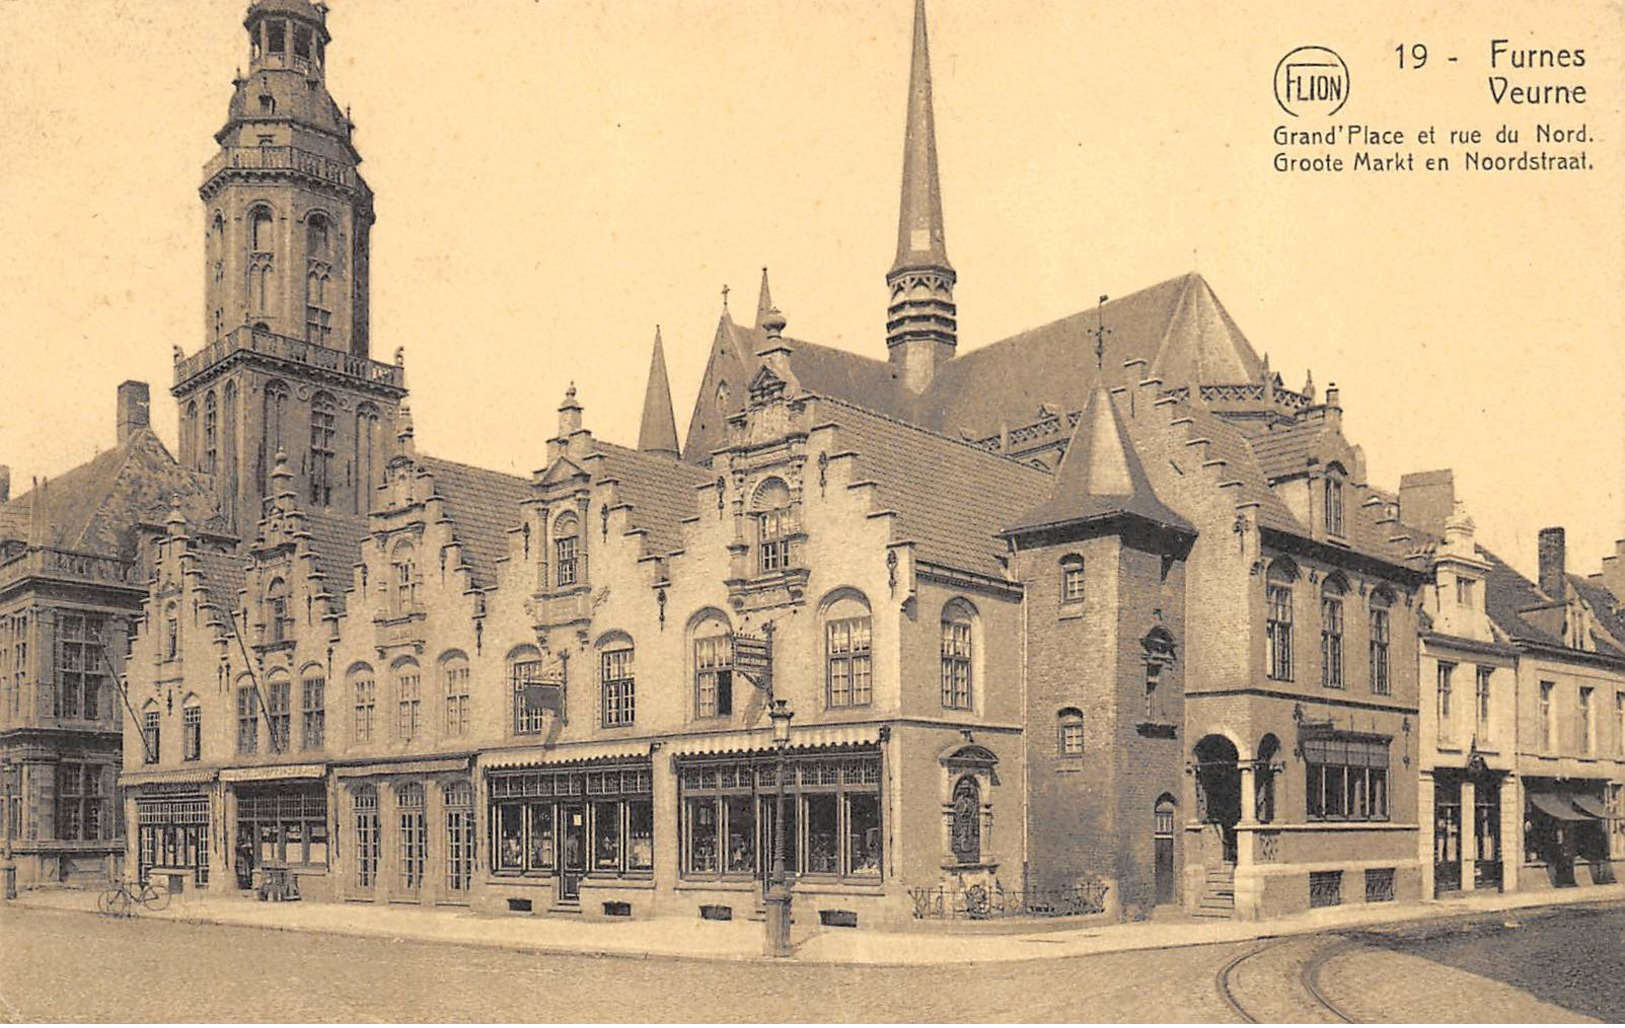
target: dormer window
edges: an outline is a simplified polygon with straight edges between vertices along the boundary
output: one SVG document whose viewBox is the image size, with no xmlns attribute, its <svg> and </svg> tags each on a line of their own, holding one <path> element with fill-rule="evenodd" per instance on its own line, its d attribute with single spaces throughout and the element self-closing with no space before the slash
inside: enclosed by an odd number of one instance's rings
<svg viewBox="0 0 1625 1028">
<path fill-rule="evenodd" d="M 791 546 L 789 538 L 795 530 L 789 489 L 781 479 L 774 477 L 766 480 L 757 489 L 752 506 L 757 526 L 758 540 L 758 568 L 761 573 L 766 574 L 783 571 L 791 567 Z"/>
<path fill-rule="evenodd" d="M 279 577 L 273 579 L 267 587 L 265 616 L 266 620 L 267 640 L 272 643 L 280 643 L 288 640 L 291 634 L 292 621 L 288 611 L 288 588 L 285 580 Z"/>
<path fill-rule="evenodd" d="M 396 546 L 393 552 L 391 564 L 392 572 L 392 613 L 398 617 L 415 611 L 417 607 L 417 579 L 415 561 L 415 548 L 410 540 L 402 540 Z"/>
<path fill-rule="evenodd" d="M 1334 473 L 1329 473 L 1324 480 L 1323 511 L 1325 531 L 1328 535 L 1342 537 L 1344 532 L 1343 480 Z"/>
<path fill-rule="evenodd" d="M 554 524 L 555 573 L 556 586 L 561 587 L 575 586 L 579 580 L 579 522 L 573 514 L 567 514 L 560 517 Z"/>
<path fill-rule="evenodd" d="M 1456 601 L 1459 606 L 1469 610 L 1475 607 L 1475 587 L 1477 583 L 1472 579 L 1457 577 L 1456 582 Z"/>
</svg>

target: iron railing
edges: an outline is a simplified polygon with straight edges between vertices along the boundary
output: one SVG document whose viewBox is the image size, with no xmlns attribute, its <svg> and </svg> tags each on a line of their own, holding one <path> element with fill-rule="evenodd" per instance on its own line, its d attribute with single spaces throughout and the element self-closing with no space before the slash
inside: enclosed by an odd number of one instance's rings
<svg viewBox="0 0 1625 1028">
<path fill-rule="evenodd" d="M 964 885 L 959 883 L 934 887 L 919 887 L 908 890 L 916 920 L 986 920 L 1004 917 L 1054 917 L 1098 914 L 1104 911 L 1109 886 L 1099 881 L 1085 881 L 1069 887 L 1006 890 L 996 878 L 992 883 Z"/>
</svg>

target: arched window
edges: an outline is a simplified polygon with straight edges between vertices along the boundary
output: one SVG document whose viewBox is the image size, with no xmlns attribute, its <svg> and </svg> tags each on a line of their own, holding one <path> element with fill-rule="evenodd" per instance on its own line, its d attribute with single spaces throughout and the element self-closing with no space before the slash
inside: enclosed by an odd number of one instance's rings
<svg viewBox="0 0 1625 1028">
<path fill-rule="evenodd" d="M 304 671 L 301 686 L 302 736 L 302 748 L 308 750 L 321 750 L 325 744 L 325 698 L 326 676 L 322 666 L 314 665 Z"/>
<path fill-rule="evenodd" d="M 789 488 L 782 479 L 771 477 L 761 483 L 754 495 L 751 508 L 756 522 L 758 540 L 758 570 L 764 574 L 782 571 L 791 566 L 790 537 L 795 531 Z"/>
<path fill-rule="evenodd" d="M 160 762 L 161 711 L 156 701 L 149 701 L 143 709 L 141 726 L 143 747 L 143 763 L 154 764 Z"/>
<path fill-rule="evenodd" d="M 730 389 L 726 380 L 718 383 L 715 396 L 715 404 L 717 412 L 724 415 L 729 412 Z"/>
<path fill-rule="evenodd" d="M 1271 563 L 1266 579 L 1268 675 L 1275 680 L 1291 681 L 1293 676 L 1293 583 L 1297 576 L 1296 566 L 1283 558 Z"/>
<path fill-rule="evenodd" d="M 401 539 L 394 547 L 391 558 L 392 578 L 392 613 L 398 617 L 417 610 L 417 586 L 418 582 L 415 560 L 415 547 L 410 539 Z"/>
<path fill-rule="evenodd" d="M 446 847 L 445 866 L 447 891 L 455 895 L 465 895 L 470 888 L 476 852 L 476 839 L 472 784 L 464 779 L 441 785 L 444 809 Z"/>
<path fill-rule="evenodd" d="M 601 694 L 601 723 L 604 728 L 631 726 L 635 720 L 636 690 L 635 685 L 634 650 L 631 640 L 622 635 L 617 635 L 611 641 L 601 644 L 599 655 Z"/>
<path fill-rule="evenodd" d="M 329 255 L 329 240 L 330 226 L 327 216 L 320 212 L 313 212 L 307 216 L 306 227 L 307 258 L 325 260 Z"/>
<path fill-rule="evenodd" d="M 332 396 L 325 392 L 318 392 L 312 400 L 310 437 L 309 466 L 310 498 L 314 507 L 326 507 L 331 505 L 332 474 L 336 420 L 336 404 Z"/>
<path fill-rule="evenodd" d="M 274 673 L 267 683 L 266 714 L 268 741 L 268 752 L 275 754 L 286 753 L 290 746 L 291 722 L 291 684 L 285 672 Z"/>
<path fill-rule="evenodd" d="M 183 460 L 191 463 L 195 466 L 199 460 L 198 451 L 198 403 L 193 399 L 186 406 L 182 427 L 182 436 L 181 443 Z"/>
<path fill-rule="evenodd" d="M 966 775 L 959 778 L 953 790 L 951 818 L 951 845 L 956 863 L 963 865 L 981 864 L 981 825 L 982 809 L 980 784 L 974 775 Z"/>
<path fill-rule="evenodd" d="M 1329 467 L 1323 480 L 1323 523 L 1327 535 L 1344 536 L 1344 483 L 1341 469 L 1334 467 Z"/>
<path fill-rule="evenodd" d="M 203 454 L 202 470 L 213 475 L 217 467 L 219 439 L 218 435 L 219 429 L 217 403 L 215 392 L 211 390 L 205 395 L 203 421 L 204 455 Z"/>
<path fill-rule="evenodd" d="M 274 467 L 278 453 L 284 452 L 286 418 L 290 395 L 289 387 L 281 380 L 274 380 L 265 384 L 263 392 L 264 418 L 264 440 L 262 446 L 260 464 L 256 472 L 256 488 L 260 496 L 265 497 L 268 474 Z"/>
<path fill-rule="evenodd" d="M 508 680 L 513 699 L 513 729 L 515 735 L 532 735 L 541 733 L 546 723 L 546 712 L 551 711 L 562 720 L 566 709 L 565 684 L 562 673 L 550 675 L 546 672 L 540 652 L 533 646 L 519 646 L 508 655 Z"/>
<path fill-rule="evenodd" d="M 1084 601 L 1085 591 L 1084 562 L 1080 555 L 1068 554 L 1060 560 L 1060 602 L 1063 606 L 1080 604 Z"/>
<path fill-rule="evenodd" d="M 1084 752 L 1084 717 L 1082 711 L 1074 707 L 1060 709 L 1057 716 L 1058 726 L 1058 751 L 1061 756 L 1068 757 L 1082 756 Z"/>
<path fill-rule="evenodd" d="M 1390 611 L 1392 596 L 1382 587 L 1371 593 L 1369 611 L 1370 633 L 1369 648 L 1370 686 L 1372 694 L 1385 696 L 1391 694 L 1390 673 L 1390 644 L 1391 634 Z"/>
<path fill-rule="evenodd" d="M 332 327 L 332 315 L 329 297 L 330 272 L 324 267 L 310 267 L 306 275 L 306 298 L 305 335 L 306 341 L 319 346 L 329 346 Z"/>
<path fill-rule="evenodd" d="M 405 782 L 396 787 L 396 801 L 399 827 L 397 868 L 399 875 L 399 886 L 403 891 L 414 892 L 423 885 L 427 856 L 427 827 L 424 786 L 417 782 Z"/>
<path fill-rule="evenodd" d="M 354 465 L 356 490 L 353 509 L 358 513 L 366 513 L 370 511 L 375 488 L 377 484 L 376 459 L 377 436 L 379 424 L 379 412 L 370 404 L 362 404 L 357 409 L 356 420 Z"/>
<path fill-rule="evenodd" d="M 1345 687 L 1344 674 L 1344 597 L 1346 590 L 1340 575 L 1331 575 L 1324 579 L 1321 591 L 1321 683 L 1325 688 L 1341 689 Z"/>
<path fill-rule="evenodd" d="M 1268 824 L 1274 820 L 1277 807 L 1276 788 L 1276 764 L 1280 756 L 1280 742 L 1274 734 L 1267 734 L 1260 741 L 1254 766 L 1255 817 L 1258 822 Z"/>
<path fill-rule="evenodd" d="M 356 883 L 359 888 L 371 889 L 377 880 L 381 851 L 378 795 L 376 786 L 368 784 L 354 787 L 351 794 L 354 823 L 354 836 L 356 856 Z"/>
<path fill-rule="evenodd" d="M 823 613 L 826 673 L 826 702 L 829 707 L 867 706 L 872 700 L 872 624 L 869 605 L 863 595 L 853 592 L 843 594 L 826 605 Z"/>
<path fill-rule="evenodd" d="M 396 735 L 400 740 L 409 741 L 419 737 L 421 726 L 421 675 L 418 663 L 408 659 L 396 663 L 393 668 L 394 689 L 396 706 Z"/>
<path fill-rule="evenodd" d="M 692 631 L 695 675 L 694 681 L 695 717 L 702 718 L 732 715 L 733 683 L 733 632 L 727 617 L 719 611 L 708 611 L 697 619 Z"/>
<path fill-rule="evenodd" d="M 470 668 L 468 658 L 461 651 L 455 651 L 442 656 L 440 664 L 442 686 L 445 708 L 444 732 L 449 737 L 459 737 L 467 734 L 469 722 L 470 686 Z"/>
<path fill-rule="evenodd" d="M 228 509 L 233 506 L 237 491 L 237 478 L 239 465 L 237 449 L 237 387 L 235 382 L 228 382 L 223 389 L 223 398 L 221 415 L 221 445 L 224 456 L 223 466 L 224 482 L 228 498 L 233 502 L 228 503 Z"/>
<path fill-rule="evenodd" d="M 286 580 L 280 577 L 274 577 L 267 586 L 265 596 L 265 628 L 267 641 L 273 644 L 285 642 L 291 638 L 293 624 L 289 609 L 288 587 Z"/>
<path fill-rule="evenodd" d="M 218 211 L 213 216 L 209 239 L 209 253 L 213 271 L 213 280 L 217 287 L 223 280 L 223 274 L 225 247 L 225 223 L 222 213 Z M 218 320 L 221 312 L 216 310 L 218 335 Z"/>
<path fill-rule="evenodd" d="M 574 512 L 565 512 L 554 521 L 555 582 L 558 587 L 575 586 L 580 579 L 579 570 L 579 522 Z"/>
<path fill-rule="evenodd" d="M 264 207 L 255 207 L 249 214 L 250 230 L 250 249 L 253 254 L 269 256 L 273 249 L 273 216 L 269 209 Z"/>
<path fill-rule="evenodd" d="M 348 675 L 354 711 L 353 733 L 354 741 L 363 743 L 372 741 L 374 735 L 376 708 L 376 679 L 372 668 L 365 664 L 358 664 L 350 668 Z"/>
<path fill-rule="evenodd" d="M 183 719 L 183 761 L 198 761 L 201 756 L 202 728 L 202 711 L 200 699 L 194 694 L 188 694 L 182 701 Z"/>
<path fill-rule="evenodd" d="M 974 708 L 973 683 L 973 636 L 975 609 L 966 601 L 956 598 L 944 606 L 941 622 L 941 703 L 945 709 L 969 710 Z"/>
</svg>

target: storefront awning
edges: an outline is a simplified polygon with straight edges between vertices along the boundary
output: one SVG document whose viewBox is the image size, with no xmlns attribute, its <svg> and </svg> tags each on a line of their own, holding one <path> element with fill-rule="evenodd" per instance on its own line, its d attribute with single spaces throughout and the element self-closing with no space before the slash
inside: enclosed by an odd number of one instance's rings
<svg viewBox="0 0 1625 1028">
<path fill-rule="evenodd" d="M 1602 801 L 1592 795 L 1577 792 L 1569 795 L 1570 802 L 1580 811 L 1600 820 L 1607 820 L 1613 816 Z"/>
<path fill-rule="evenodd" d="M 212 783 L 218 774 L 214 768 L 186 768 L 175 770 L 129 771 L 120 775 L 119 784 L 124 787 L 164 784 L 177 784 L 200 785 Z"/>
<path fill-rule="evenodd" d="M 298 764 L 257 767 L 229 768 L 220 770 L 219 777 L 222 782 L 251 782 L 299 779 L 319 779 L 325 776 L 326 764 Z"/>
<path fill-rule="evenodd" d="M 488 751 L 481 756 L 480 765 L 485 770 L 551 767 L 568 764 L 615 761 L 650 760 L 650 742 L 646 740 L 632 741 L 612 741 L 556 745 L 549 747 L 530 747 L 505 751 Z"/>
<path fill-rule="evenodd" d="M 459 758 L 443 758 L 428 760 L 410 760 L 339 767 L 335 767 L 335 776 L 339 778 L 351 778 L 373 776 L 412 774 L 434 774 L 469 770 L 470 758 Z"/>
<path fill-rule="evenodd" d="M 666 752 L 680 756 L 703 755 L 724 755 L 752 752 L 771 752 L 775 750 L 770 727 L 755 730 L 709 734 L 669 739 L 665 745 Z M 878 745 L 882 726 L 875 724 L 851 724 L 847 725 L 818 725 L 803 727 L 792 727 L 788 749 L 793 752 L 841 747 Z"/>
<path fill-rule="evenodd" d="M 1575 807 L 1570 800 L 1570 794 L 1553 792 L 1529 792 L 1528 797 L 1530 804 L 1554 819 L 1565 821 L 1586 821 L 1594 819 L 1594 815 L 1583 812 Z"/>
</svg>

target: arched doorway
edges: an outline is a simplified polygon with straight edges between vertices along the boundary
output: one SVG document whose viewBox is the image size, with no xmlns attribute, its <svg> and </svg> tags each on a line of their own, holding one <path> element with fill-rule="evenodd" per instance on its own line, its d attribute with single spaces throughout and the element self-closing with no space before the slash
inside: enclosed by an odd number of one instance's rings
<svg viewBox="0 0 1625 1028">
<path fill-rule="evenodd" d="M 1154 808 L 1153 835 L 1155 898 L 1156 905 L 1165 905 L 1175 902 L 1175 862 L 1174 849 L 1176 804 L 1173 796 L 1165 793 L 1157 801 Z"/>
<path fill-rule="evenodd" d="M 1193 751 L 1198 817 L 1217 838 L 1223 862 L 1230 865 L 1236 862 L 1236 827 L 1241 815 L 1240 775 L 1237 747 L 1225 736 L 1209 735 L 1199 740 Z"/>
<path fill-rule="evenodd" d="M 1277 793 L 1277 766 L 1279 762 L 1281 748 L 1278 738 L 1273 734 L 1265 734 L 1259 742 L 1254 763 L 1255 819 L 1261 824 L 1269 824 L 1275 820 L 1278 800 Z"/>
</svg>

